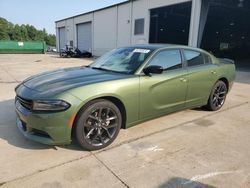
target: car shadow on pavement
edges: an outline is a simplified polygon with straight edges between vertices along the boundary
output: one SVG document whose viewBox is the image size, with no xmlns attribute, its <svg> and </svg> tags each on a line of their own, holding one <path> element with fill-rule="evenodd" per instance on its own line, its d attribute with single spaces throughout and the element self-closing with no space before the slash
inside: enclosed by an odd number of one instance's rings
<svg viewBox="0 0 250 188">
<path fill-rule="evenodd" d="M 21 148 L 28 149 L 34 149 L 32 150 L 41 149 L 58 149 L 54 146 L 51 146 L 38 143 L 31 140 L 26 139 L 19 130 L 16 125 L 16 114 L 15 110 L 14 99 L 9 99 L 11 100 L 0 101 L 0 139 L 4 140 L 8 142 L 8 144 Z M 72 144 L 68 145 L 58 146 L 56 147 L 59 147 L 72 150 L 83 150 L 77 143 L 73 141 Z"/>
<path fill-rule="evenodd" d="M 84 149 L 85 148 L 80 147 L 80 146 L 74 138 L 73 137 L 71 144 L 67 145 L 57 146 L 58 147 L 71 150 L 80 151 L 89 151 Z"/>
<path fill-rule="evenodd" d="M 26 149 L 46 149 L 53 148 L 53 147 L 40 144 L 26 139 L 18 129 L 16 125 L 16 116 L 14 103 L 14 99 L 9 99 L 11 100 L 0 101 L 0 139 L 5 140 L 10 144 L 14 146 Z"/>
<path fill-rule="evenodd" d="M 168 181 L 163 184 L 158 187 L 160 188 L 216 188 L 216 187 L 209 185 L 194 181 L 183 178 L 177 177 L 175 177 L 168 180 Z"/>
<path fill-rule="evenodd" d="M 191 110 L 197 111 L 201 111 L 210 112 L 205 106 L 200 106 L 202 107 L 198 107 L 190 109 Z"/>
</svg>

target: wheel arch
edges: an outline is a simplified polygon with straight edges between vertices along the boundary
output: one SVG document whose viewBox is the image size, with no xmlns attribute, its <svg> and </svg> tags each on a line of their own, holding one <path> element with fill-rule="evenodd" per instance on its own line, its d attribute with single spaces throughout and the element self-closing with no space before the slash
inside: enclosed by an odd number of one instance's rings
<svg viewBox="0 0 250 188">
<path fill-rule="evenodd" d="M 228 91 L 229 89 L 229 82 L 227 78 L 226 77 L 222 77 L 218 79 L 218 81 L 222 81 L 226 84 L 227 88 Z"/>
<path fill-rule="evenodd" d="M 101 96 L 89 100 L 88 102 L 84 103 L 76 113 L 76 115 L 72 125 L 71 133 L 71 137 L 74 136 L 75 132 L 76 124 L 77 121 L 80 116 L 81 112 L 83 111 L 86 106 L 87 105 L 95 100 L 102 99 L 107 100 L 111 102 L 117 106 L 121 113 L 122 119 L 122 123 L 121 127 L 122 129 L 126 129 L 126 122 L 127 118 L 126 109 L 124 104 L 119 98 L 112 96 Z"/>
<path fill-rule="evenodd" d="M 229 82 L 227 78 L 223 76 L 221 77 L 220 77 L 216 80 L 212 86 L 211 90 L 210 88 L 210 93 L 207 99 L 208 102 L 211 93 L 215 85 L 218 81 L 223 81 L 226 85 L 228 91 L 229 89 Z"/>
<path fill-rule="evenodd" d="M 125 129 L 126 127 L 126 123 L 127 117 L 126 110 L 125 106 L 121 100 L 116 97 L 110 96 L 104 96 L 106 97 L 101 97 L 96 99 L 104 99 L 109 101 L 115 104 L 119 109 L 121 113 L 122 119 L 122 124 L 121 128 Z"/>
</svg>

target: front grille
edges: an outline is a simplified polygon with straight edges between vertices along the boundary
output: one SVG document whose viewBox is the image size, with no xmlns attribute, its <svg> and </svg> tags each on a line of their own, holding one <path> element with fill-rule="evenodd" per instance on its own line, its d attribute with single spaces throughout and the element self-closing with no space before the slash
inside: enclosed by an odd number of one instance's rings
<svg viewBox="0 0 250 188">
<path fill-rule="evenodd" d="M 30 100 L 24 99 L 18 96 L 16 96 L 16 100 L 25 108 L 28 110 L 32 110 L 32 101 Z"/>
</svg>

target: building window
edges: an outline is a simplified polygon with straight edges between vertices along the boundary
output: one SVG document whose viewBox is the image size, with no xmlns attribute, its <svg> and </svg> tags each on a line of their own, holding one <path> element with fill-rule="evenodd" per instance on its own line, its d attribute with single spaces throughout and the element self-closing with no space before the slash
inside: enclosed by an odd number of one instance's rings
<svg viewBox="0 0 250 188">
<path fill-rule="evenodd" d="M 135 20 L 135 24 L 134 35 L 140 35 L 144 34 L 144 18 L 140 18 L 142 19 L 137 19 Z"/>
</svg>

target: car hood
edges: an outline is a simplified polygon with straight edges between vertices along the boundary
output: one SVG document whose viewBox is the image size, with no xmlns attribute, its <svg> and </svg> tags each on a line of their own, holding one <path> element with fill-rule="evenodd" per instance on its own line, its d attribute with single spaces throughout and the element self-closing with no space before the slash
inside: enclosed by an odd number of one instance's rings
<svg viewBox="0 0 250 188">
<path fill-rule="evenodd" d="M 86 85 L 101 82 L 115 80 L 131 77 L 131 75 L 129 75 L 100 70 L 94 69 L 87 67 L 76 67 L 74 68 L 61 69 L 54 71 L 47 72 L 37 75 L 33 76 L 25 80 L 24 79 L 23 85 L 24 85 L 30 89 L 41 93 L 47 93 L 49 92 L 55 94 L 58 92 L 62 92 L 70 89 Z"/>
</svg>

